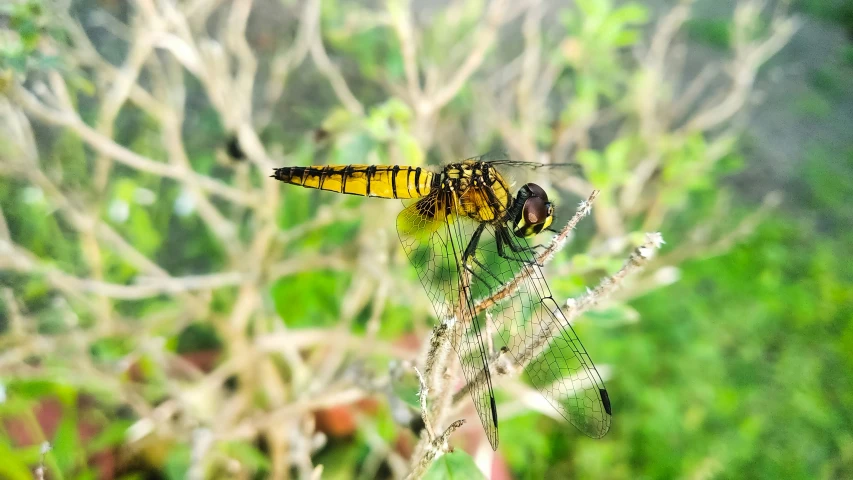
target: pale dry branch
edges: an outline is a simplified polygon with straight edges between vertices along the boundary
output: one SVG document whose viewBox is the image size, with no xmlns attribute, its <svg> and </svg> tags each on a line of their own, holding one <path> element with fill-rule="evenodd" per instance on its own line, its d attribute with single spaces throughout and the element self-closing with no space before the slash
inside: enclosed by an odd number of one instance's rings
<svg viewBox="0 0 853 480">
<path fill-rule="evenodd" d="M 206 275 L 149 279 L 143 283 L 132 285 L 115 284 L 87 278 L 81 278 L 65 273 L 57 268 L 41 262 L 35 255 L 20 246 L 8 244 L 4 241 L 0 246 L 0 270 L 12 271 L 34 275 L 43 275 L 51 284 L 64 291 L 72 291 L 80 293 L 88 293 L 120 300 L 138 300 L 157 296 L 202 290 L 210 290 L 238 285 L 244 281 L 244 276 L 237 272 L 229 272 Z"/>
<path fill-rule="evenodd" d="M 104 95 L 100 106 L 96 124 L 96 130 L 105 137 L 112 137 L 115 121 L 121 108 L 125 104 L 132 92 L 132 87 L 138 85 L 137 80 L 144 63 L 153 50 L 153 43 L 150 35 L 140 32 L 134 41 L 130 43 L 130 49 L 124 64 L 117 70 L 109 89 Z M 95 161 L 95 170 L 94 177 L 95 187 L 102 192 L 106 187 L 109 173 L 112 165 L 112 158 L 100 154 Z"/>
<path fill-rule="evenodd" d="M 303 398 L 268 412 L 258 413 L 237 425 L 227 433 L 227 438 L 233 439 L 240 438 L 250 438 L 260 430 L 270 425 L 279 425 L 288 420 L 313 411 L 337 406 L 350 404 L 367 397 L 368 393 L 359 388 L 351 387 L 340 389 L 332 385 L 325 391 L 309 398 Z"/>
<path fill-rule="evenodd" d="M 409 479 L 417 479 L 422 477 L 432 463 L 441 456 L 445 454 L 453 451 L 448 442 L 451 434 L 465 423 L 465 420 L 456 420 L 448 426 L 448 428 L 439 436 L 431 440 L 424 455 L 417 464 L 415 464 L 411 472 L 404 478 Z"/>
<path fill-rule="evenodd" d="M 312 41 L 316 34 L 316 29 L 319 25 L 318 19 L 320 12 L 320 0 L 311 0 L 304 2 L 300 16 L 299 26 L 293 43 L 277 51 L 270 63 L 270 73 L 265 82 L 264 97 L 264 104 L 255 116 L 255 123 L 259 131 L 264 129 L 273 119 L 276 105 L 284 92 L 290 73 L 303 62 L 309 53 Z"/>
<path fill-rule="evenodd" d="M 0 206 L 0 239 L 6 240 L 7 242 L 11 242 L 11 237 L 9 228 L 5 216 L 3 212 L 2 206 Z"/>
<path fill-rule="evenodd" d="M 421 86 L 420 75 L 423 69 L 417 62 L 417 32 L 412 20 L 409 2 L 393 3 L 389 11 L 388 18 L 400 45 L 406 79 L 406 88 L 400 88 L 392 84 L 387 88 L 402 95 L 408 101 L 416 115 L 414 131 L 423 146 L 429 146 L 433 141 L 435 123 L 438 112 L 454 98 L 484 62 L 489 51 L 496 43 L 501 27 L 530 7 L 530 1 L 510 2 L 503 0 L 495 0 L 490 3 L 482 21 L 470 38 L 466 40 L 472 47 L 459 65 L 448 66 L 447 71 L 441 72 L 434 69 L 426 69 L 426 86 Z"/>
<path fill-rule="evenodd" d="M 727 70 L 731 83 L 730 89 L 722 95 L 705 102 L 700 109 L 681 129 L 687 132 L 696 131 L 707 131 L 719 126 L 730 119 L 745 106 L 757 76 L 758 69 L 787 43 L 799 27 L 799 21 L 795 18 L 779 15 L 773 17 L 769 25 L 770 35 L 758 40 L 749 40 L 748 32 L 757 20 L 760 9 L 758 2 L 747 2 L 737 7 L 735 17 L 734 48 L 735 58 Z"/>
<path fill-rule="evenodd" d="M 312 19 L 315 24 L 313 28 L 314 35 L 310 45 L 310 49 L 311 57 L 318 69 L 328 80 L 335 94 L 347 110 L 352 114 L 359 117 L 364 114 L 364 108 L 360 102 L 356 99 L 348 85 L 346 80 L 337 67 L 329 58 L 324 46 L 319 24 L 319 11 Z"/>
<path fill-rule="evenodd" d="M 490 3 L 489 8 L 485 16 L 484 23 L 474 35 L 473 47 L 461 65 L 454 69 L 454 73 L 436 92 L 428 92 L 430 104 L 424 113 L 429 114 L 441 108 L 452 100 L 470 77 L 480 66 L 483 62 L 486 54 L 496 41 L 499 28 L 511 19 L 521 11 L 521 7 L 525 2 L 518 2 L 516 10 L 510 14 L 509 2 L 502 0 L 496 0 Z"/>
<path fill-rule="evenodd" d="M 8 334 L 13 337 L 22 337 L 25 333 L 25 319 L 18 305 L 18 302 L 11 288 L 1 288 L 3 302 L 5 307 L 5 312 L 8 323 Z"/>
<path fill-rule="evenodd" d="M 640 126 L 640 134 L 647 143 L 652 143 L 664 127 L 659 108 L 660 98 L 659 88 L 666 75 L 666 62 L 671 56 L 669 54 L 676 35 L 688 19 L 692 0 L 680 3 L 667 13 L 658 23 L 647 53 L 642 61 L 646 77 L 643 84 L 645 88 L 637 95 L 638 111 L 641 119 Z"/>
<path fill-rule="evenodd" d="M 40 456 L 39 465 L 35 471 L 35 475 L 38 480 L 45 480 L 45 470 L 46 472 L 45 463 L 45 457 L 48 452 L 51 451 L 52 447 L 50 443 L 46 441 L 41 444 L 40 452 Z"/>
<path fill-rule="evenodd" d="M 716 64 L 706 64 L 689 82 L 684 91 L 674 100 L 669 113 L 669 121 L 673 122 L 685 116 L 702 95 L 706 94 L 707 90 L 711 84 L 711 81 L 721 74 L 721 66 Z"/>
<path fill-rule="evenodd" d="M 168 272 L 143 254 L 111 227 L 72 203 L 47 176 L 44 172 L 38 169 L 24 167 L 26 176 L 32 183 L 40 188 L 53 205 L 57 207 L 57 212 L 75 229 L 85 237 L 91 235 L 105 244 L 129 263 L 145 274 L 162 279 L 171 276 Z M 181 299 L 187 302 L 198 315 L 207 309 L 198 299 L 188 295 L 180 295 Z M 13 170 L 6 173 L 17 173 Z"/>
<path fill-rule="evenodd" d="M 415 36 L 415 29 L 411 17 L 411 13 L 409 2 L 396 2 L 390 4 L 391 8 L 389 14 L 391 21 L 400 44 L 409 97 L 412 102 L 416 105 L 423 101 L 420 80 L 420 70 L 417 59 L 417 48 Z"/>
<path fill-rule="evenodd" d="M 417 367 L 413 367 L 417 375 L 419 382 L 419 388 L 418 395 L 421 411 L 421 416 L 424 422 L 424 429 L 428 437 L 432 439 L 435 435 L 432 425 L 430 412 L 427 406 L 428 401 L 429 389 L 420 371 Z"/>
<path fill-rule="evenodd" d="M 19 86 L 13 90 L 14 97 L 24 107 L 26 111 L 45 123 L 68 128 L 76 133 L 90 146 L 98 152 L 139 171 L 172 179 L 179 182 L 192 181 L 196 182 L 199 187 L 213 194 L 238 204 L 251 207 L 257 201 L 251 193 L 237 190 L 214 178 L 198 174 L 186 168 L 155 161 L 136 153 L 117 143 L 113 140 L 102 135 L 84 123 L 74 111 L 53 109 L 43 104 L 31 93 Z"/>
</svg>

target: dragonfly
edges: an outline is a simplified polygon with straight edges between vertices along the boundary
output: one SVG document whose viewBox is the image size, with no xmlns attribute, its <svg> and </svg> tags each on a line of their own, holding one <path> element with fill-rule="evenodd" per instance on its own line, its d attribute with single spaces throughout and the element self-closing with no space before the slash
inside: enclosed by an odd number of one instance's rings
<svg viewBox="0 0 853 480">
<path fill-rule="evenodd" d="M 404 200 L 404 208 L 395 221 L 404 252 L 415 269 L 438 318 L 452 325 L 450 341 L 458 357 L 477 412 L 492 448 L 496 450 L 499 442 L 497 406 L 489 361 L 495 351 L 495 342 L 502 342 L 501 350 L 516 360 L 529 354 L 530 341 L 544 330 L 553 336 L 541 355 L 526 366 L 525 371 L 531 382 L 560 415 L 588 436 L 601 439 L 609 430 L 612 416 L 610 400 L 602 379 L 586 350 L 553 297 L 529 240 L 551 227 L 556 209 L 541 186 L 527 182 L 513 193 L 507 170 L 535 169 L 546 165 L 512 159 L 492 152 L 436 169 L 397 165 L 335 165 L 276 168 L 272 177 L 285 183 L 350 195 Z M 491 299 L 489 308 L 483 308 L 483 299 Z"/>
</svg>

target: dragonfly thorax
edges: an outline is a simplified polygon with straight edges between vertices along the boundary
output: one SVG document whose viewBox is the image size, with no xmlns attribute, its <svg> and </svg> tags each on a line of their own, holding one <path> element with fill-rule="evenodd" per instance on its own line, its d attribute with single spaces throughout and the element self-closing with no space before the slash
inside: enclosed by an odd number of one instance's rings
<svg viewBox="0 0 853 480">
<path fill-rule="evenodd" d="M 448 207 L 455 208 L 457 214 L 466 216 L 478 222 L 501 222 L 508 218 L 507 213 L 513 204 L 513 199 L 509 190 L 509 185 L 499 172 L 487 162 L 465 162 L 449 165 L 443 170 L 437 181 L 436 188 L 443 193 L 444 198 L 451 199 L 448 203 Z"/>
</svg>

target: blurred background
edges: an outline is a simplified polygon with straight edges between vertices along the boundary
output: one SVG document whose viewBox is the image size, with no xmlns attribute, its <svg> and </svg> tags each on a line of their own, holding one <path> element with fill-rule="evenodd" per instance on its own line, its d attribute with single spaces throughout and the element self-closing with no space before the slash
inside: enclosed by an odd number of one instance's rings
<svg viewBox="0 0 853 480">
<path fill-rule="evenodd" d="M 450 438 L 456 450 L 431 465 L 427 478 L 853 478 L 853 181 L 853 6 L 844 0 L 738 1 L 495 0 L 351 2 L 339 0 L 7 0 L 0 11 L 0 478 L 402 478 L 412 470 L 418 438 L 404 423 L 417 403 L 412 365 L 420 364 L 435 316 L 397 240 L 393 222 L 401 203 L 300 189 L 269 180 L 272 167 L 355 163 L 435 166 L 501 148 L 523 161 L 580 163 L 576 171 L 549 170 L 538 179 L 558 202 L 557 226 L 562 226 L 594 187 L 603 191 L 571 242 L 545 269 L 556 299 L 576 297 L 619 269 L 648 232 L 661 232 L 667 243 L 643 270 L 627 279 L 614 297 L 579 318 L 574 326 L 607 381 L 614 412 L 612 431 L 602 440 L 589 439 L 514 391 L 500 391 L 501 447 L 493 454 L 468 399 L 456 416 L 469 422 Z"/>
</svg>

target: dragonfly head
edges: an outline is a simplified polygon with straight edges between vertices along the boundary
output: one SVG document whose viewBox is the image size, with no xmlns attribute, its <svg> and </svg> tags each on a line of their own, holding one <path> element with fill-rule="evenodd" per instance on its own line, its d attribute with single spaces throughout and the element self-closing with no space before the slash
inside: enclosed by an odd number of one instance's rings
<svg viewBox="0 0 853 480">
<path fill-rule="evenodd" d="M 528 237 L 536 235 L 549 226 L 553 220 L 553 205 L 548 200 L 547 195 L 543 189 L 537 185 L 532 183 L 527 183 L 519 191 L 515 200 L 517 212 L 513 231 L 516 236 L 521 237 Z"/>
</svg>

